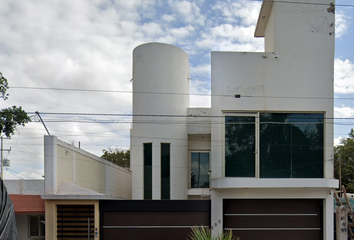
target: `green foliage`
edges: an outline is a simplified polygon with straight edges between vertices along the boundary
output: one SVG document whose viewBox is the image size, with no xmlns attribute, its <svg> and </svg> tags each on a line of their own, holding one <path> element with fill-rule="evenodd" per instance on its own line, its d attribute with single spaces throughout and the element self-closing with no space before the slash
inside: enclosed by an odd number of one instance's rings
<svg viewBox="0 0 354 240">
<path fill-rule="evenodd" d="M 8 83 L 8 82 L 6 78 L 4 77 L 3 76 L 1 72 L 0 73 L 0 98 L 3 98 L 5 100 L 7 99 L 9 94 L 7 92 L 8 88 L 9 90 Z"/>
<path fill-rule="evenodd" d="M 349 137 L 341 139 L 341 145 L 336 146 L 334 147 L 335 151 L 334 156 L 334 170 L 335 178 L 339 179 L 339 160 L 341 157 L 342 175 L 342 185 L 346 186 L 346 191 L 349 192 L 354 193 L 354 129 L 351 129 L 350 134 L 349 132 Z"/>
<path fill-rule="evenodd" d="M 130 168 L 130 150 L 125 151 L 116 149 L 111 149 L 107 150 L 103 149 L 103 155 L 100 157 L 107 160 L 122 167 L 129 168 Z"/>
<path fill-rule="evenodd" d="M 220 235 L 216 236 L 212 236 L 210 229 L 202 226 L 203 227 L 193 227 L 192 229 L 192 233 L 189 239 L 190 240 L 241 240 L 237 237 L 235 237 L 232 235 L 232 231 L 227 231 Z"/>
<path fill-rule="evenodd" d="M 8 137 L 9 137 L 14 134 L 15 130 L 16 130 L 16 126 L 21 125 L 23 126 L 32 120 L 30 118 L 27 114 L 21 107 L 12 106 L 12 107 L 5 108 L 0 110 L 0 134 L 4 134 Z M 0 73 L 0 97 L 4 100 L 8 99 L 9 93 L 8 95 L 7 91 L 9 88 L 7 79 Z"/>
</svg>

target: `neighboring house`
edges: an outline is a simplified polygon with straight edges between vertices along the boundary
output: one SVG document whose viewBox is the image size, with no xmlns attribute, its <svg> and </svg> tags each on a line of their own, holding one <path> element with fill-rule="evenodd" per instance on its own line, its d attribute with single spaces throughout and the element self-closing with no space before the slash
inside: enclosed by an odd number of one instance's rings
<svg viewBox="0 0 354 240">
<path fill-rule="evenodd" d="M 59 239 L 65 239 L 70 236 L 83 237 L 94 239 L 98 239 L 100 226 L 99 217 L 99 200 L 107 199 L 114 200 L 131 199 L 131 171 L 123 168 L 87 152 L 81 149 L 59 140 L 54 136 L 44 136 L 44 143 L 45 177 L 44 194 L 41 198 L 45 200 L 45 208 L 46 240 Z M 87 235 L 90 231 L 90 236 Z"/>
<path fill-rule="evenodd" d="M 49 240 L 58 239 L 67 239 L 73 236 L 77 238 L 83 237 L 88 239 L 88 232 L 91 239 L 99 239 L 100 232 L 99 209 L 99 200 L 116 200 L 131 199 L 131 171 L 127 169 L 123 168 L 74 146 L 58 139 L 54 136 L 44 136 L 44 154 L 45 176 L 45 180 L 6 180 L 5 184 L 9 192 L 14 205 L 17 225 L 20 240 L 35 239 L 45 239 Z"/>
<path fill-rule="evenodd" d="M 187 54 L 178 47 L 161 43 L 149 43 L 138 46 L 133 52 L 133 120 L 131 135 L 132 199 L 211 199 L 211 227 L 215 233 L 230 229 L 243 240 L 254 239 L 328 239 L 333 239 L 333 190 L 339 186 L 333 175 L 333 76 L 334 50 L 334 13 L 331 1 L 327 0 L 301 1 L 305 4 L 294 4 L 291 0 L 263 2 L 256 29 L 255 37 L 265 37 L 265 52 L 211 52 L 211 108 L 189 108 L 189 64 Z"/>
<path fill-rule="evenodd" d="M 14 208 L 18 235 L 18 240 L 39 239 L 45 239 L 45 232 L 44 218 L 45 212 L 45 202 L 41 197 L 44 193 L 44 180 L 24 180 L 4 180 L 5 185 L 8 190 L 9 195 L 14 204 Z"/>
</svg>

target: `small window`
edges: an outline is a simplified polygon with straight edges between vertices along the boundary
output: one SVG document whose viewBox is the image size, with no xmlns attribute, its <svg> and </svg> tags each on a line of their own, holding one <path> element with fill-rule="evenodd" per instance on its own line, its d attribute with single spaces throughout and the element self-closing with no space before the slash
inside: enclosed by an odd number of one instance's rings
<svg viewBox="0 0 354 240">
<path fill-rule="evenodd" d="M 29 230 L 29 234 L 28 232 L 29 238 L 38 237 L 44 237 L 45 235 L 45 234 L 44 215 L 30 215 L 28 216 Z"/>
<path fill-rule="evenodd" d="M 144 167 L 144 199 L 152 199 L 152 143 L 144 143 Z"/>
<path fill-rule="evenodd" d="M 209 188 L 209 152 L 191 152 L 191 188 Z"/>
<path fill-rule="evenodd" d="M 161 199 L 170 199 L 170 144 L 168 143 L 161 143 Z"/>
</svg>

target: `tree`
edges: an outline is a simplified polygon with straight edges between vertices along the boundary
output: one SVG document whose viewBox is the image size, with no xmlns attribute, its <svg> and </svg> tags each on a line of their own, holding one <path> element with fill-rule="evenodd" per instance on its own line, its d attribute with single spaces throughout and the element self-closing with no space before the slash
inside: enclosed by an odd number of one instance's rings
<svg viewBox="0 0 354 240">
<path fill-rule="evenodd" d="M 335 152 L 334 153 L 334 168 L 335 178 L 339 179 L 339 161 L 341 157 L 341 175 L 342 183 L 345 187 L 347 192 L 349 192 L 353 193 L 354 191 L 354 129 L 351 129 L 350 134 L 349 132 L 349 137 L 341 139 L 340 142 L 342 144 L 334 147 Z"/>
<path fill-rule="evenodd" d="M 107 160 L 122 167 L 126 168 L 130 168 L 130 150 L 125 151 L 123 150 L 115 149 L 111 149 L 107 150 L 103 149 L 103 155 L 100 157 Z"/>
<path fill-rule="evenodd" d="M 8 137 L 9 137 L 14 134 L 15 130 L 16 130 L 16 126 L 21 125 L 23 126 L 32 120 L 30 118 L 27 114 L 22 108 L 22 107 L 13 106 L 7 108 L 1 109 L 0 114 L 0 134 L 4 134 Z M 9 93 L 8 95 L 7 91 L 9 88 L 7 79 L 3 76 L 1 72 L 0 73 L 0 96 L 4 101 L 8 99 Z"/>
</svg>

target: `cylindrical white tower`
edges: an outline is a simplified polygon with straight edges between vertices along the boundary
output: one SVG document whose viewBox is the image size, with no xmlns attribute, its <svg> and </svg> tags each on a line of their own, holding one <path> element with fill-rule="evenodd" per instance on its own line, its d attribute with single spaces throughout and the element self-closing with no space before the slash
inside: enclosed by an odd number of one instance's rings
<svg viewBox="0 0 354 240">
<path fill-rule="evenodd" d="M 188 146 L 186 116 L 187 109 L 189 105 L 189 66 L 188 55 L 181 49 L 175 46 L 161 43 L 148 43 L 136 47 L 133 52 L 133 122 L 131 132 L 131 169 L 133 174 L 132 187 L 132 193 L 133 199 L 188 199 Z"/>
</svg>

